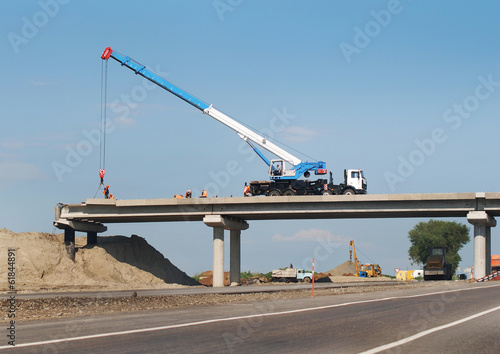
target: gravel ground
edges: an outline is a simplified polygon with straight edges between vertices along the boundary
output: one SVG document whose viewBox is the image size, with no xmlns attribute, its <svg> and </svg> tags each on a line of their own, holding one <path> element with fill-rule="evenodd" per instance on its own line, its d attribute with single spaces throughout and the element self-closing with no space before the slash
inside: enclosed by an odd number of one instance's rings
<svg viewBox="0 0 500 354">
<path fill-rule="evenodd" d="M 133 292 L 130 297 L 102 298 L 91 298 L 87 297 L 79 298 L 65 297 L 30 299 L 16 299 L 16 321 L 60 318 L 64 317 L 85 316 L 103 314 L 152 310 L 230 303 L 241 301 L 254 301 L 299 298 L 311 297 L 311 289 L 297 290 L 285 290 L 276 292 L 264 292 L 245 294 L 211 294 L 189 295 L 145 296 L 137 296 Z M 315 296 L 330 296 L 335 295 L 401 289 L 408 289 L 418 287 L 429 287 L 443 285 L 438 282 L 411 282 L 413 283 L 339 288 L 321 289 L 315 289 Z M 9 319 L 7 315 L 11 304 L 8 299 L 1 299 L 1 311 L 4 320 Z"/>
</svg>

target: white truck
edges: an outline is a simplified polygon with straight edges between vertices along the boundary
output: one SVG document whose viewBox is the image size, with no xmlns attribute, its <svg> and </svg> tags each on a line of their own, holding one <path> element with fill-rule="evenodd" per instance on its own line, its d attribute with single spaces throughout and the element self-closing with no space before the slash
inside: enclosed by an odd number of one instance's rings
<svg viewBox="0 0 500 354">
<path fill-rule="evenodd" d="M 296 282 L 300 281 L 308 283 L 312 281 L 313 273 L 302 269 L 286 268 L 288 269 L 278 269 L 272 271 L 272 281 L 287 282 Z"/>
</svg>

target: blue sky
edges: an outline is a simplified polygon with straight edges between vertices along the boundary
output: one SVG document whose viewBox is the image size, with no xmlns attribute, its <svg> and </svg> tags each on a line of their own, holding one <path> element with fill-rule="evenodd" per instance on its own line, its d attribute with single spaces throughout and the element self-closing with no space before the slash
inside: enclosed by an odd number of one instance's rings
<svg viewBox="0 0 500 354">
<path fill-rule="evenodd" d="M 2 57 L 0 123 L 0 226 L 16 231 L 53 232 L 53 208 L 58 202 L 78 203 L 94 195 L 98 186 L 99 148 L 95 135 L 100 119 L 101 52 L 108 46 L 132 58 L 225 113 L 265 133 L 298 157 L 324 160 L 338 182 L 344 168 L 364 168 L 370 193 L 498 192 L 498 119 L 500 90 L 499 5 L 496 1 L 475 2 L 365 1 L 353 2 L 327 1 L 151 1 L 135 2 L 43 0 L 1 3 L 0 20 Z M 111 125 L 106 148 L 106 180 L 117 199 L 162 198 L 210 186 L 209 193 L 221 196 L 241 195 L 244 182 L 266 179 L 266 165 L 249 151 L 235 133 L 160 88 L 153 88 L 114 61 L 109 61 L 108 118 Z M 348 259 L 348 240 L 355 240 L 362 261 L 380 263 L 385 273 L 393 274 L 393 268 L 412 269 L 407 257 L 409 230 L 422 219 L 379 220 L 329 220 L 252 222 L 242 237 L 242 270 L 265 271 L 290 264 L 306 266 L 315 254 L 319 271 L 329 270 Z M 203 223 L 181 223 L 110 225 L 107 234 L 141 235 L 189 275 L 212 268 L 212 233 Z M 462 268 L 472 264 L 472 242 L 462 249 Z M 497 229 L 492 230 L 492 253 L 500 253 Z M 465 223 L 466 219 L 446 219 Z"/>
</svg>

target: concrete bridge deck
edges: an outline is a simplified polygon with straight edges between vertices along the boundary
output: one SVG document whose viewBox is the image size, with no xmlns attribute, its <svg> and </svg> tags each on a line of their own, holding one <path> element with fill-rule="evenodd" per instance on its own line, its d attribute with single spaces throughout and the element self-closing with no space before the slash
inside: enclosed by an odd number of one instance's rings
<svg viewBox="0 0 500 354">
<path fill-rule="evenodd" d="M 66 240 L 70 245 L 69 252 L 75 231 L 87 232 L 91 243 L 97 237 L 97 233 L 106 231 L 105 223 L 164 222 L 201 221 L 214 229 L 214 269 L 216 258 L 218 263 L 217 268 L 221 268 L 220 255 L 223 251 L 224 230 L 231 230 L 231 255 L 231 264 L 239 263 L 240 231 L 248 228 L 248 220 L 321 219 L 373 218 L 464 217 L 474 226 L 474 265 L 477 277 L 485 275 L 491 268 L 491 227 L 496 225 L 495 216 L 500 216 L 500 192 L 486 193 L 475 193 L 392 194 L 340 196 L 240 197 L 177 199 L 149 199 L 129 200 L 89 199 L 83 204 L 59 204 L 56 208 L 55 226 L 65 230 Z M 239 267 L 233 268 L 231 273 L 239 274 Z"/>
<path fill-rule="evenodd" d="M 102 223 L 193 221 L 202 221 L 206 215 L 217 215 L 228 216 L 244 220 L 312 219 L 357 218 L 466 217 L 469 211 L 485 211 L 492 216 L 500 216 L 500 193 L 438 193 L 436 194 L 392 194 L 340 196 L 303 196 L 201 198 L 183 199 L 149 199 L 127 200 L 90 199 L 81 204 L 60 204 L 59 218 L 69 220 L 89 220 Z"/>
</svg>

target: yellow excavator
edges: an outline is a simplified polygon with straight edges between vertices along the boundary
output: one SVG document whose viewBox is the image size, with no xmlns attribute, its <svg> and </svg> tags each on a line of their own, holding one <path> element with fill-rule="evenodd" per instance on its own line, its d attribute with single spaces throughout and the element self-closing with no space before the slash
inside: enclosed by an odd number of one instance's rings
<svg viewBox="0 0 500 354">
<path fill-rule="evenodd" d="M 382 272 L 381 267 L 377 264 L 361 264 L 358 258 L 357 258 L 353 239 L 351 240 L 349 246 L 350 244 L 349 254 L 350 252 L 350 259 L 351 261 L 354 254 L 354 261 L 356 269 L 356 275 L 359 277 L 377 277 L 382 276 Z"/>
</svg>

